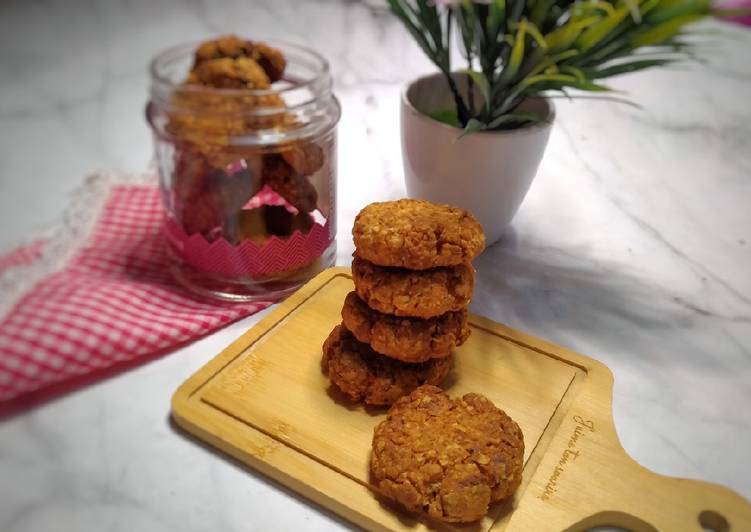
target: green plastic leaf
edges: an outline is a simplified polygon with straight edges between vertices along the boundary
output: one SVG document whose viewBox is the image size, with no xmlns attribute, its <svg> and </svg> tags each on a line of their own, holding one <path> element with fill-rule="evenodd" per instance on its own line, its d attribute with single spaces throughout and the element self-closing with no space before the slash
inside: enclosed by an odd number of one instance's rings
<svg viewBox="0 0 751 532">
<path fill-rule="evenodd" d="M 519 111 L 514 113 L 510 113 L 502 115 L 488 123 L 486 127 L 489 130 L 495 129 L 505 124 L 520 122 L 521 124 L 528 122 L 536 123 L 545 122 L 544 118 L 532 112 Z"/>
<path fill-rule="evenodd" d="M 576 40 L 584 29 L 600 20 L 600 17 L 595 16 L 576 21 L 571 21 L 547 34 L 545 38 L 549 52 L 561 51 L 570 47 L 572 43 Z"/>
<path fill-rule="evenodd" d="M 447 109 L 445 110 L 437 111 L 429 114 L 430 117 L 437 121 L 456 127 L 462 127 L 458 119 L 457 113 L 455 109 Z"/>
<path fill-rule="evenodd" d="M 425 36 L 410 17 L 404 8 L 403 3 L 399 0 L 388 0 L 389 5 L 393 13 L 399 18 L 430 60 L 440 68 L 438 55 L 436 50 L 431 45 L 428 41 Z"/>
<path fill-rule="evenodd" d="M 490 87 L 489 82 L 483 73 L 469 69 L 465 69 L 460 72 L 469 76 L 475 84 L 480 90 L 484 102 L 486 106 L 489 105 L 490 99 Z"/>
<path fill-rule="evenodd" d="M 631 17 L 636 24 L 640 24 L 642 19 L 641 14 L 639 7 L 639 2 L 635 0 L 623 0 L 627 6 L 629 10 Z"/>
<path fill-rule="evenodd" d="M 526 29 L 529 34 L 538 44 L 543 50 L 547 49 L 548 45 L 545 39 L 535 24 L 531 22 L 526 21 Z"/>
<path fill-rule="evenodd" d="M 595 92 L 609 92 L 613 90 L 609 87 L 604 85 L 594 83 L 590 81 L 581 81 L 577 80 L 576 82 L 566 84 L 570 87 L 575 88 L 581 90 Z"/>
<path fill-rule="evenodd" d="M 577 39 L 574 44 L 579 50 L 584 51 L 589 50 L 598 44 L 619 25 L 630 12 L 628 6 L 624 5 L 616 9 L 614 13 L 603 18 L 596 23 L 587 28 Z"/>
<path fill-rule="evenodd" d="M 542 27 L 546 17 L 550 11 L 550 9 L 555 2 L 555 0 L 537 0 L 532 9 L 529 19 L 536 27 Z"/>
<path fill-rule="evenodd" d="M 561 72 L 570 74 L 574 76 L 579 82 L 586 82 L 588 81 L 583 71 L 577 67 L 565 65 L 559 68 Z"/>
<path fill-rule="evenodd" d="M 504 73 L 509 72 L 508 79 L 511 79 L 518 71 L 524 57 L 526 35 L 527 31 L 527 25 L 526 20 L 522 20 L 519 25 L 515 38 L 514 45 L 512 49 L 508 64 L 505 69 Z"/>
<path fill-rule="evenodd" d="M 638 60 L 625 62 L 610 66 L 598 69 L 587 70 L 586 73 L 590 79 L 600 79 L 637 71 L 649 68 L 665 65 L 676 62 L 669 59 L 646 59 L 642 60 Z"/>
<path fill-rule="evenodd" d="M 592 1 L 588 2 L 576 2 L 572 9 L 574 16 L 579 17 L 587 16 L 598 11 L 603 13 L 606 15 L 610 15 L 615 12 L 615 8 L 611 3 L 604 1 Z"/>
<path fill-rule="evenodd" d="M 495 44 L 498 40 L 498 33 L 505 21 L 506 13 L 506 4 L 505 0 L 493 0 L 490 4 L 488 10 L 488 16 L 486 20 L 486 33 L 489 45 Z"/>
<path fill-rule="evenodd" d="M 687 14 L 675 18 L 661 24 L 637 36 L 630 41 L 634 47 L 656 45 L 667 41 L 678 33 L 682 27 L 703 17 L 703 14 Z"/>
<path fill-rule="evenodd" d="M 553 94 L 546 94 L 544 98 L 555 99 L 565 99 L 571 101 L 579 99 L 586 100 L 596 100 L 609 101 L 630 106 L 639 109 L 643 109 L 642 106 L 630 100 L 623 98 L 619 98 L 614 96 L 606 95 L 575 94 L 571 94 L 563 88 L 557 90 L 562 93 L 560 96 Z M 538 96 L 536 97 L 540 98 L 542 97 Z"/>
<path fill-rule="evenodd" d="M 461 139 L 467 135 L 481 131 L 487 129 L 487 125 L 484 123 L 474 118 L 471 118 L 466 125 L 462 133 L 458 138 Z"/>
<path fill-rule="evenodd" d="M 528 76 L 532 76 L 547 70 L 548 68 L 568 59 L 574 57 L 579 53 L 574 49 L 572 50 L 568 50 L 555 55 L 547 56 L 530 70 Z"/>
<path fill-rule="evenodd" d="M 645 21 L 655 25 L 661 24 L 687 14 L 708 14 L 712 3 L 708 0 L 661 0 L 657 6 L 645 17 Z"/>
<path fill-rule="evenodd" d="M 538 74 L 538 75 L 527 77 L 518 85 L 523 88 L 528 88 L 537 84 L 553 82 L 572 83 L 577 81 L 576 77 L 564 74 Z"/>
<path fill-rule="evenodd" d="M 386 0 L 391 9 L 433 63 L 447 76 L 451 73 L 450 50 L 452 35 L 460 38 L 466 58 L 466 71 L 472 92 L 483 97 L 484 106 L 478 110 L 467 102 L 455 85 L 449 81 L 457 112 L 442 117 L 444 122 L 463 125 L 466 133 L 505 126 L 492 123 L 492 119 L 511 114 L 523 99 L 542 93 L 565 93 L 566 89 L 601 92 L 611 90 L 597 80 L 630 72 L 659 67 L 695 56 L 696 41 L 686 26 L 721 9 L 712 7 L 712 0 L 458 0 L 452 3 L 436 0 Z M 452 32 L 452 23 L 458 27 L 458 32 Z M 707 44 L 702 42 L 703 50 L 707 50 Z"/>
</svg>

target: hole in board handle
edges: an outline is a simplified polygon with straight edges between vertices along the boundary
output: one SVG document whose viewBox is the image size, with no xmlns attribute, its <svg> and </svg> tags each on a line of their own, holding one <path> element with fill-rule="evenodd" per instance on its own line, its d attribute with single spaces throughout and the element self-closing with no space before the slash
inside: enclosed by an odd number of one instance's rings
<svg viewBox="0 0 751 532">
<path fill-rule="evenodd" d="M 728 532 L 730 529 L 730 525 L 723 515 L 711 510 L 704 510 L 698 516 L 698 520 L 700 524 L 705 532 Z"/>
</svg>

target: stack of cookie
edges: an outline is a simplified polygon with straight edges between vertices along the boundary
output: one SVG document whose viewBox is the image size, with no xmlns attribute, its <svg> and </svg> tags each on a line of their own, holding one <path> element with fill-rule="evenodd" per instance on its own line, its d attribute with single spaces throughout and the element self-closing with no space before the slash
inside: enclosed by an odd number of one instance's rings
<svg viewBox="0 0 751 532">
<path fill-rule="evenodd" d="M 389 405 L 423 384 L 439 384 L 449 373 L 452 363 L 452 349 L 466 341 L 469 334 L 466 308 L 471 298 L 474 284 L 474 271 L 469 262 L 484 249 L 484 236 L 481 225 L 463 209 L 417 200 L 403 200 L 370 204 L 359 213 L 352 228 L 356 248 L 352 271 L 356 290 L 347 295 L 342 311 L 343 322 L 332 331 L 324 344 L 323 366 L 331 381 L 353 400 L 376 405 Z"/>
</svg>

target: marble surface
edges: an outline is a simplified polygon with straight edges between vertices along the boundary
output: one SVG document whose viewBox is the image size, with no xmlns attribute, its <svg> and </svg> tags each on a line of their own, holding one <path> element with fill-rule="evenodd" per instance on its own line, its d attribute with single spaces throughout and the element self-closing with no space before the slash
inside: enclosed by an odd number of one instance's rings
<svg viewBox="0 0 751 532">
<path fill-rule="evenodd" d="M 751 499 L 751 208 L 751 64 L 747 61 L 751 32 L 724 25 L 705 50 L 710 62 L 627 76 L 612 81 L 644 109 L 596 101 L 558 102 L 558 117 L 537 179 L 506 237 L 478 260 L 478 284 L 472 310 L 601 360 L 615 372 L 614 417 L 624 447 L 638 462 L 660 473 L 723 483 Z M 45 1 L 4 1 L 0 5 L 0 248 L 7 248 L 58 220 L 67 198 L 88 171 L 104 167 L 142 172 L 151 158 L 151 140 L 143 116 L 149 58 L 169 44 L 232 31 L 260 37 L 281 37 L 315 47 L 330 59 L 343 112 L 340 128 L 339 195 L 339 263 L 346 265 L 352 246 L 348 231 L 354 215 L 366 202 L 404 195 L 398 133 L 398 96 L 407 79 L 433 69 L 379 1 L 255 2 Z M 9 532 L 47 530 L 327 530 L 349 526 L 270 481 L 181 436 L 168 422 L 171 391 L 255 321 L 255 315 L 168 356 L 0 423 L 0 531 Z"/>
</svg>

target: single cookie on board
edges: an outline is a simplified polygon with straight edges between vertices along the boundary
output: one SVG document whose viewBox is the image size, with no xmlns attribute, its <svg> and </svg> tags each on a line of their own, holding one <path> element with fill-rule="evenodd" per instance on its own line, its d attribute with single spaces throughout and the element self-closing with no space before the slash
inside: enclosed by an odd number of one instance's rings
<svg viewBox="0 0 751 532">
<path fill-rule="evenodd" d="M 343 324 L 350 330 L 359 341 L 366 343 L 377 352 L 402 361 L 412 363 L 423 362 L 432 358 L 442 358 L 450 355 L 451 350 L 465 341 L 470 333 L 467 321 L 467 313 L 466 308 L 456 312 L 449 312 L 434 318 L 426 319 L 399 317 L 381 313 L 372 309 L 358 297 L 356 292 L 350 292 L 345 299 L 342 311 Z"/>
<path fill-rule="evenodd" d="M 424 384 L 440 385 L 450 371 L 453 360 L 451 356 L 439 359 L 432 359 L 423 363 L 409 364 L 382 355 L 372 350 L 368 345 L 358 341 L 344 326 L 338 325 L 332 331 L 324 343 L 322 364 L 331 381 L 343 392 L 354 401 L 361 401 L 373 405 L 389 405 Z"/>
<path fill-rule="evenodd" d="M 440 205 L 421 200 L 401 199 L 402 200 L 370 204 L 360 211 L 355 220 L 352 232 L 358 255 L 362 258 L 379 265 L 421 270 L 441 266 L 450 266 L 469 262 L 483 250 L 485 243 L 484 233 L 478 221 L 463 209 L 446 205 Z"/>
<path fill-rule="evenodd" d="M 515 492 L 521 482 L 524 450 L 523 434 L 517 423 L 484 396 L 472 393 L 453 400 L 439 388 L 427 384 L 397 401 L 390 409 L 386 419 L 377 426 L 374 432 L 370 467 L 372 481 L 378 491 L 412 511 L 423 512 L 434 518 L 449 522 L 469 522 L 477 520 L 486 514 L 490 503 L 508 498 Z"/>
<path fill-rule="evenodd" d="M 474 269 L 468 264 L 417 271 L 400 268 L 382 267 L 355 256 L 352 265 L 352 273 L 357 293 L 370 307 L 380 312 L 393 315 L 426 318 L 435 317 L 450 311 L 458 311 L 467 306 L 472 296 L 474 284 Z"/>
</svg>

